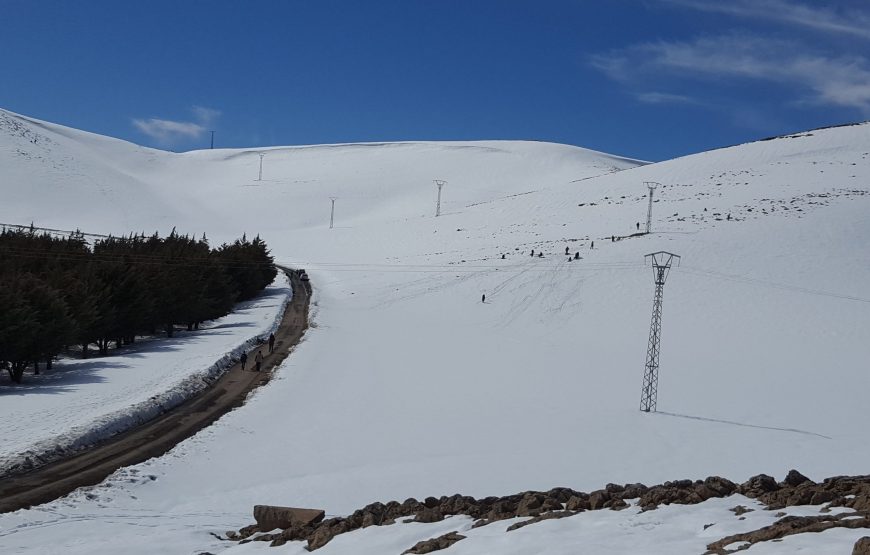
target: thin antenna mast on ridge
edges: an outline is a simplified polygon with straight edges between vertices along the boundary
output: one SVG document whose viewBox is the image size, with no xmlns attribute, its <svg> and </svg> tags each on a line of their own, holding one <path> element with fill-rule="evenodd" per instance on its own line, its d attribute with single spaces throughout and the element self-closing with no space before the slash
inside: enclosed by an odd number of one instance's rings
<svg viewBox="0 0 870 555">
<path fill-rule="evenodd" d="M 259 169 L 258 181 L 262 181 L 262 175 L 263 159 L 265 155 L 265 153 L 259 153 L 260 160 Z"/>
</svg>

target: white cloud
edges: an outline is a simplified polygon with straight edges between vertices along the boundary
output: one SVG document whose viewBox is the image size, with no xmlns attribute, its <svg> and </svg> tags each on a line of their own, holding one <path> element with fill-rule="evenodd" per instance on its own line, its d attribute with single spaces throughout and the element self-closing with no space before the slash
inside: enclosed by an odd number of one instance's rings
<svg viewBox="0 0 870 555">
<path fill-rule="evenodd" d="M 191 140 L 201 138 L 222 113 L 217 110 L 194 105 L 191 109 L 195 121 L 177 121 L 158 118 L 150 118 L 146 119 L 132 118 L 133 125 L 143 133 L 162 144 L 166 145 L 174 143 L 180 140 Z"/>
<path fill-rule="evenodd" d="M 870 114 L 870 62 L 862 56 L 831 56 L 810 51 L 801 43 L 740 34 L 730 34 L 713 37 L 704 37 L 685 42 L 659 42 L 642 44 L 594 56 L 590 60 L 591 64 L 613 79 L 627 84 L 648 86 L 671 77 L 712 80 L 737 79 L 764 81 L 790 87 L 788 101 L 828 105 L 858 109 L 865 115 Z"/>
<path fill-rule="evenodd" d="M 636 97 L 640 102 L 648 104 L 700 104 L 697 100 L 688 96 L 676 94 L 652 91 L 652 92 L 637 93 Z"/>
<path fill-rule="evenodd" d="M 665 3 L 698 10 L 725 14 L 738 17 L 766 20 L 781 24 L 797 26 L 837 35 L 847 35 L 870 40 L 870 11 L 853 9 L 836 9 L 821 2 L 810 4 L 788 0 L 661 0 Z"/>
</svg>

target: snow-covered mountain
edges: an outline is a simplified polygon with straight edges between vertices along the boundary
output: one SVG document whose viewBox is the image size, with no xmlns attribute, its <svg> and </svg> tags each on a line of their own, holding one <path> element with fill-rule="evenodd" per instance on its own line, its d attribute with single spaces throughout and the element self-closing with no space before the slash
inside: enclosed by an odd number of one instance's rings
<svg viewBox="0 0 870 555">
<path fill-rule="evenodd" d="M 118 473 L 102 485 L 36 509 L 0 516 L 0 545 L 4 552 L 41 552 L 60 545 L 66 553 L 218 551 L 229 547 L 207 534 L 244 526 L 255 503 L 324 507 L 329 514 L 344 514 L 372 501 L 457 493 L 482 496 L 562 486 L 591 490 L 610 482 L 657 482 L 719 474 L 737 482 L 762 472 L 780 476 L 795 467 L 811 477 L 866 473 L 870 334 L 870 249 L 870 124 L 812 131 L 651 164 L 564 145 L 510 141 L 351 144 L 165 153 L 0 111 L 0 222 L 107 233 L 176 228 L 220 241 L 259 232 L 280 262 L 307 268 L 315 286 L 314 326 L 271 384 L 212 427 L 160 458 Z M 717 532 L 702 532 L 703 520 L 723 507 L 706 505 L 648 517 L 577 517 L 580 528 L 594 520 L 596 553 L 624 553 L 602 539 L 631 527 L 638 546 L 654 538 L 663 553 L 700 552 Z M 665 286 L 658 414 L 638 412 L 653 290 L 652 271 L 643 265 L 643 255 L 661 249 L 683 256 Z M 393 553 L 409 532 L 369 531 L 371 544 L 328 544 L 323 553 Z M 452 546 L 447 553 L 529 553 L 528 545 L 480 534 Z M 551 525 L 569 528 L 540 553 L 574 553 L 571 518 Z M 646 222 L 646 181 L 657 183 L 651 235 L 628 238 Z M 853 543 L 858 530 L 847 537 L 820 534 L 812 552 Z M 528 541 L 545 541 L 543 524 L 525 528 Z M 433 179 L 446 179 L 439 218 Z M 302 553 L 301 544 L 287 544 L 268 553 Z M 242 553 L 269 549 L 257 542 L 229 550 Z M 330 197 L 335 197 L 335 226 L 329 229 Z"/>
</svg>

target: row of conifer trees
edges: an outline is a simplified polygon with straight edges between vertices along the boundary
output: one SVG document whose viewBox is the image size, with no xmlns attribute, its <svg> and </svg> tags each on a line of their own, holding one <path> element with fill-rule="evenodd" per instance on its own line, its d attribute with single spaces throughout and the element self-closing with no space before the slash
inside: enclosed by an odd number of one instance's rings
<svg viewBox="0 0 870 555">
<path fill-rule="evenodd" d="M 92 345 L 104 356 L 112 344 L 119 346 L 134 342 L 136 337 L 164 332 L 171 337 L 177 324 L 196 329 L 201 322 L 226 315 L 237 301 L 251 298 L 274 280 L 276 270 L 266 245 L 259 237 L 251 241 L 245 237 L 212 250 L 204 236 L 199 240 L 173 232 L 167 237 L 137 235 L 104 238 L 89 246 L 83 234 L 57 237 L 28 230 L 3 230 L 0 234 L 0 366 L 6 367 L 12 381 L 21 382 L 25 368 L 31 365 L 38 374 L 40 362 L 50 366 L 53 358 L 68 349 L 77 349 L 86 358 Z"/>
</svg>

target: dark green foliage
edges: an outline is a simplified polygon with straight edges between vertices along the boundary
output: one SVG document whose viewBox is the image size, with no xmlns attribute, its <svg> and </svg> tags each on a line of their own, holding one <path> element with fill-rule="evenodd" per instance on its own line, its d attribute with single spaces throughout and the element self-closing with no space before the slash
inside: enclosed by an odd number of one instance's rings
<svg viewBox="0 0 870 555">
<path fill-rule="evenodd" d="M 202 322 L 228 314 L 235 302 L 253 297 L 273 280 L 277 272 L 264 242 L 257 237 L 253 242 L 243 238 L 212 251 L 204 236 L 199 240 L 172 232 L 168 237 L 150 236 L 111 237 L 99 241 L 90 249 L 81 234 L 60 238 L 23 231 L 0 231 L 0 368 L 6 368 L 13 381 L 20 382 L 25 368 L 31 364 L 48 363 L 68 346 L 78 345 L 83 356 L 88 356 L 90 345 L 96 345 L 99 354 L 106 354 L 112 342 L 119 346 L 133 342 L 136 336 L 165 330 L 170 337 L 178 324 L 194 329 Z"/>
</svg>

